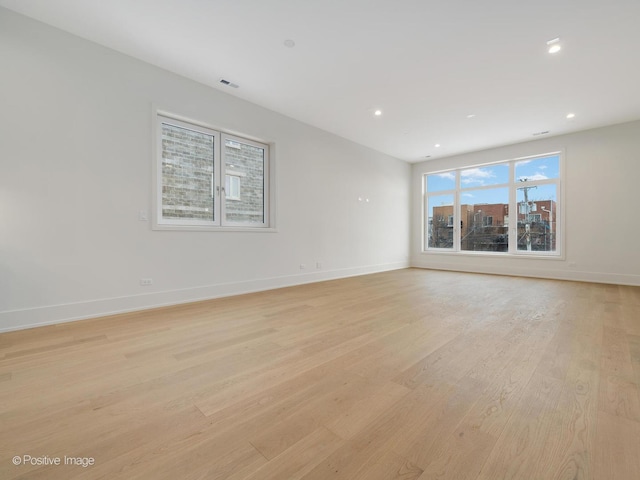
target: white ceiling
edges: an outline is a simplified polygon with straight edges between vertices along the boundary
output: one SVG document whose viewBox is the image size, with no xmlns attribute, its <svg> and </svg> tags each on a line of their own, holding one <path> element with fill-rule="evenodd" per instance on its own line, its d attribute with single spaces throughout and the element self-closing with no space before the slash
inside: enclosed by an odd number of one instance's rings
<svg viewBox="0 0 640 480">
<path fill-rule="evenodd" d="M 640 118 L 640 0 L 115 0 L 0 0 L 0 5 L 85 38 L 399 158 L 416 161 L 528 140 L 537 132 L 548 131 L 551 136 Z M 563 49 L 556 55 L 548 54 L 546 42 L 560 36 Z M 240 85 L 238 90 L 219 84 L 220 77 Z M 296 41 L 293 49 L 283 45 L 287 38 Z M 382 117 L 373 117 L 375 107 L 383 110 Z M 577 116 L 570 121 L 565 117 L 570 111 Z"/>
</svg>

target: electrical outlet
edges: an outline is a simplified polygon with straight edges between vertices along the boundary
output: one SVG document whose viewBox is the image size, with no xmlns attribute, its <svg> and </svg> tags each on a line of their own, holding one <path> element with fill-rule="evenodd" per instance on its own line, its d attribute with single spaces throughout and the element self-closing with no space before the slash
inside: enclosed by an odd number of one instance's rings
<svg viewBox="0 0 640 480">
<path fill-rule="evenodd" d="M 322 265 L 321 262 L 317 261 L 319 262 L 316 262 L 316 269 L 322 269 Z"/>
<path fill-rule="evenodd" d="M 143 286 L 149 286 L 153 284 L 153 279 L 149 278 L 142 278 L 144 279 L 140 279 L 140 285 Z"/>
<path fill-rule="evenodd" d="M 145 222 L 148 221 L 148 215 L 147 211 L 143 210 L 140 210 L 138 214 L 138 217 L 139 221 Z"/>
<path fill-rule="evenodd" d="M 306 269 L 306 265 L 304 264 L 300 264 L 299 268 L 301 269 L 299 270 L 302 270 Z"/>
</svg>

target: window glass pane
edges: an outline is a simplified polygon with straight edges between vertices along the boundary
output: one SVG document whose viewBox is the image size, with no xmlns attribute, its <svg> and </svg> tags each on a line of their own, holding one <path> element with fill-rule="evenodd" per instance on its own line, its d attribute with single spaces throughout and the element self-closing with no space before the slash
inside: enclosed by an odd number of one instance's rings
<svg viewBox="0 0 640 480">
<path fill-rule="evenodd" d="M 552 252 L 556 251 L 557 222 L 556 217 L 558 208 L 557 201 L 557 189 L 556 184 L 522 187 L 517 189 L 517 230 L 518 234 L 517 241 L 517 247 L 519 251 L 539 251 Z"/>
<path fill-rule="evenodd" d="M 554 179 L 559 177 L 559 154 L 547 157 L 534 159 L 521 160 L 516 162 L 515 171 L 515 177 L 516 181 L 534 181 L 539 180 Z"/>
<path fill-rule="evenodd" d="M 448 190 L 454 190 L 456 187 L 456 181 L 455 172 L 445 172 L 443 173 L 428 175 L 426 180 L 427 184 L 427 192 L 431 193 L 436 192 Z"/>
<path fill-rule="evenodd" d="M 245 143 L 235 140 L 225 139 L 224 145 L 225 171 L 236 175 L 229 175 L 229 190 L 226 195 L 236 194 L 236 199 L 225 203 L 226 221 L 230 222 L 253 223 L 265 223 L 265 152 L 264 148 Z M 242 182 L 242 190 L 239 189 L 239 183 L 236 183 L 237 190 L 233 185 L 233 177 Z"/>
<path fill-rule="evenodd" d="M 162 123 L 162 218 L 167 219 L 177 219 L 214 220 L 214 200 L 213 196 L 214 166 L 214 136 L 205 133 L 168 124 Z"/>
<path fill-rule="evenodd" d="M 241 200 L 240 193 L 240 176 L 230 175 L 226 175 L 225 185 L 226 199 L 231 200 Z"/>
<path fill-rule="evenodd" d="M 425 233 L 427 241 L 427 248 L 444 248 L 453 249 L 453 232 L 454 228 L 453 217 L 453 209 L 454 197 L 452 193 L 448 195 L 443 195 L 429 196 L 427 200 L 427 228 Z"/>
<path fill-rule="evenodd" d="M 461 250 L 474 251 L 508 252 L 509 192 L 509 188 L 499 188 L 476 190 L 467 190 L 460 194 L 460 210 L 461 228 L 460 232 Z"/>
<path fill-rule="evenodd" d="M 499 164 L 490 166 L 478 167 L 462 170 L 460 174 L 460 178 L 461 188 L 468 188 L 508 183 L 509 179 L 509 164 Z"/>
</svg>

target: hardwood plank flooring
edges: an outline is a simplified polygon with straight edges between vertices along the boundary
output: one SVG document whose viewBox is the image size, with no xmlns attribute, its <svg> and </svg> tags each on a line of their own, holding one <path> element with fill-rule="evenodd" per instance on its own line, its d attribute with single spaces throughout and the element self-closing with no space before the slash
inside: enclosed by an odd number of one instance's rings
<svg viewBox="0 0 640 480">
<path fill-rule="evenodd" d="M 121 315 L 0 334 L 0 479 L 73 479 L 386 480 L 398 479 L 483 480 L 637 480 L 640 476 L 640 288 L 633 287 L 408 269 Z M 95 459 L 91 466 L 41 464 L 64 456 Z"/>
</svg>

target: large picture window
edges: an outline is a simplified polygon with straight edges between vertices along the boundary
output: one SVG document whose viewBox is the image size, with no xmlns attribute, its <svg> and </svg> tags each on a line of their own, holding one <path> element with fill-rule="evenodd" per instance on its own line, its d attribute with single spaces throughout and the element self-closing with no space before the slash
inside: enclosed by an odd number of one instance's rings
<svg viewBox="0 0 640 480">
<path fill-rule="evenodd" d="M 489 252 L 518 255 L 560 256 L 561 216 L 560 188 L 561 184 L 561 157 L 559 153 L 538 156 L 454 170 L 425 174 L 425 186 L 424 251 L 463 252 Z"/>
<path fill-rule="evenodd" d="M 158 114 L 157 123 L 156 202 L 154 225 L 158 228 L 173 228 L 216 229 L 226 227 L 269 228 L 269 150 L 267 145 Z"/>
</svg>

